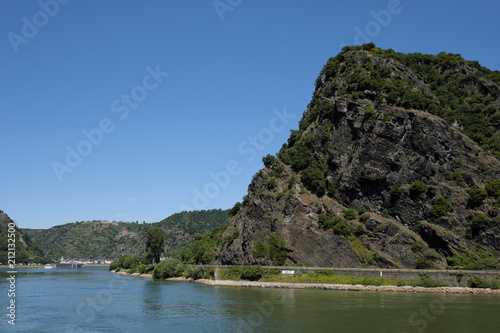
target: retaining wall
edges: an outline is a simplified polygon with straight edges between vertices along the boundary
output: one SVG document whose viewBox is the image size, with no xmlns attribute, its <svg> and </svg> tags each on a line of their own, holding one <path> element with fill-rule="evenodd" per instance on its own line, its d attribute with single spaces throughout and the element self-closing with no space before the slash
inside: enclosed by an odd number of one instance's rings
<svg viewBox="0 0 500 333">
<path fill-rule="evenodd" d="M 479 277 L 486 281 L 500 281 L 500 271 L 482 271 L 460 270 L 434 270 L 424 269 L 420 270 L 412 269 L 387 269 L 365 268 L 336 268 L 314 267 L 293 267 L 271 266 L 263 266 L 263 268 L 272 268 L 290 271 L 294 271 L 294 274 L 308 273 L 328 270 L 338 275 L 362 277 L 386 279 L 389 280 L 414 281 L 419 281 L 425 278 L 434 281 L 440 282 L 450 286 L 467 286 L 467 281 L 473 277 Z M 219 266 L 207 265 L 207 267 L 218 267 L 227 268 L 233 266 Z"/>
</svg>

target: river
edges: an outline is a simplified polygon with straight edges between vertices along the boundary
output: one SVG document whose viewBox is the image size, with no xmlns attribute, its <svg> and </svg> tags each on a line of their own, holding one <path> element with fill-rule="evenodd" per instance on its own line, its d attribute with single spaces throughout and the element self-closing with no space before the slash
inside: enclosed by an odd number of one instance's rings
<svg viewBox="0 0 500 333">
<path fill-rule="evenodd" d="M 388 293 L 345 291 L 218 287 L 188 282 L 162 281 L 112 274 L 104 267 L 86 267 L 82 269 L 19 268 L 14 280 L 8 280 L 7 269 L 0 269 L 0 305 L 1 313 L 0 332 L 193 332 L 441 332 L 500 332 L 500 295 L 465 295 Z M 9 324 L 10 301 L 15 300 L 15 326 Z M 11 295 L 13 286 L 15 290 L 15 296 Z"/>
</svg>

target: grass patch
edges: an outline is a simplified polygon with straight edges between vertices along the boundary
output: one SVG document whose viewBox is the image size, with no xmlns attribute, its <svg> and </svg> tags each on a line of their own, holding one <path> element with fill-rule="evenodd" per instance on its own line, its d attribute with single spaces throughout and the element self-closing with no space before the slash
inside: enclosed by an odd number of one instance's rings
<svg viewBox="0 0 500 333">
<path fill-rule="evenodd" d="M 271 277 L 279 274 L 282 272 L 278 269 L 264 268 L 260 266 L 238 266 L 240 267 L 220 268 L 218 272 L 219 279 L 224 280 L 246 280 L 255 281 Z"/>
<path fill-rule="evenodd" d="M 348 237 L 351 247 L 360 261 L 364 264 L 369 265 L 374 265 L 375 263 L 375 252 L 367 249 L 362 243 L 359 238 L 354 237 L 350 236 L 352 237 Z"/>
<path fill-rule="evenodd" d="M 439 282 L 430 280 L 424 276 L 420 281 L 409 282 L 405 281 L 374 278 L 336 275 L 331 271 L 319 271 L 314 273 L 309 273 L 298 275 L 277 275 L 270 277 L 261 279 L 261 281 L 270 282 L 301 283 L 312 283 L 335 284 L 369 285 L 378 286 L 384 285 L 403 286 L 441 287 L 446 285 Z"/>
<path fill-rule="evenodd" d="M 500 281 L 486 281 L 480 278 L 481 277 L 477 277 L 473 276 L 475 277 L 470 278 L 467 283 L 467 286 L 471 288 L 483 288 L 500 289 Z"/>
<path fill-rule="evenodd" d="M 461 252 L 453 251 L 453 256 L 447 258 L 448 267 L 452 269 L 481 270 L 496 270 L 500 269 L 500 265 L 493 254 L 485 250 L 477 250 L 470 248 L 472 249 L 463 249 Z"/>
</svg>

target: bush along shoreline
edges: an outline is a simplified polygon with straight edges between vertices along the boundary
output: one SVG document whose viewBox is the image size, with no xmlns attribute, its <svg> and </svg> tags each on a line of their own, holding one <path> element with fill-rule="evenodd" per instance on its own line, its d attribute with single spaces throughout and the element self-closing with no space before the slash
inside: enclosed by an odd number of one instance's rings
<svg viewBox="0 0 500 333">
<path fill-rule="evenodd" d="M 224 268 L 220 267 L 216 268 L 183 264 L 179 259 L 167 259 L 156 265 L 145 265 L 124 256 L 110 265 L 110 273 L 146 277 L 158 280 L 195 281 L 209 285 L 277 288 L 322 289 L 356 291 L 424 292 L 433 293 L 488 294 L 500 294 L 500 281 L 486 281 L 479 277 L 472 277 L 467 282 L 467 287 L 453 287 L 437 281 L 430 280 L 425 274 L 421 274 L 420 281 L 408 281 L 337 275 L 327 270 L 293 275 L 282 274 L 280 269 L 257 266 L 240 266 Z"/>
<path fill-rule="evenodd" d="M 206 268 L 202 266 L 197 266 L 182 264 L 180 260 L 176 259 L 170 259 L 164 260 L 155 265 L 142 264 L 143 258 L 136 256 L 124 256 L 112 262 L 109 267 L 110 272 L 121 273 L 132 275 L 151 275 L 152 278 L 157 279 L 182 278 L 195 280 L 200 279 L 208 279 L 215 278 L 214 268 Z"/>
</svg>

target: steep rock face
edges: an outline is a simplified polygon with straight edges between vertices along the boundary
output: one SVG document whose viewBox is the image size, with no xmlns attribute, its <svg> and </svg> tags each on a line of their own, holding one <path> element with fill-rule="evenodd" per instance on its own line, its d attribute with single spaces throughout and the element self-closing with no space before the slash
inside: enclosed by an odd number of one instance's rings
<svg viewBox="0 0 500 333">
<path fill-rule="evenodd" d="M 268 240 L 271 233 L 276 232 L 285 239 L 288 249 L 288 263 L 312 263 L 319 266 L 354 267 L 361 265 L 346 239 L 333 233 L 320 230 L 311 224 L 314 214 L 311 210 L 316 204 L 307 201 L 308 197 L 296 194 L 289 198 L 286 202 L 277 200 L 271 195 L 256 195 L 249 193 L 249 200 L 226 233 L 230 234 L 229 230 L 238 230 L 240 237 L 233 241 L 228 247 L 223 250 L 219 260 L 220 264 L 240 264 L 245 265 L 257 263 L 252 254 L 253 247 L 257 239 Z M 260 187 L 262 178 L 258 177 L 253 184 Z M 341 256 L 337 255 L 342 252 Z"/>
<path fill-rule="evenodd" d="M 357 267 L 366 265 L 384 267 L 415 267 L 427 255 L 435 267 L 446 267 L 445 258 L 465 249 L 476 248 L 486 249 L 500 259 L 500 233 L 498 217 L 498 198 L 484 195 L 478 202 L 473 202 L 471 190 L 484 188 L 488 183 L 500 179 L 500 162 L 462 133 L 460 124 L 414 108 L 401 98 L 391 106 L 385 99 L 396 100 L 392 91 L 378 90 L 373 84 L 370 91 L 351 78 L 359 71 L 356 66 L 380 66 L 387 77 L 379 82 L 404 81 L 419 97 L 404 95 L 407 100 L 413 99 L 434 110 L 441 110 L 440 97 L 433 89 L 433 84 L 400 62 L 365 52 L 350 52 L 351 63 L 336 62 L 333 73 L 326 65 L 317 81 L 313 100 L 300 123 L 300 130 L 294 132 L 275 160 L 270 159 L 265 168 L 255 175 L 240 209 L 231 219 L 226 235 L 238 231 L 239 237 L 220 248 L 217 261 L 223 264 L 240 264 L 273 263 L 272 255 L 255 257 L 255 243 L 268 242 L 273 232 L 286 242 L 287 264 L 302 263 L 320 266 Z M 486 78 L 469 78 L 461 83 L 489 96 L 489 107 L 495 114 L 499 86 Z M 466 63 L 457 63 L 455 71 L 464 75 L 475 71 Z M 489 222 L 480 226 L 472 219 L 481 214 L 487 217 Z M 436 68 L 436 72 L 442 71 L 453 78 L 454 73 Z M 339 222 L 343 217 L 348 226 Z"/>
</svg>

